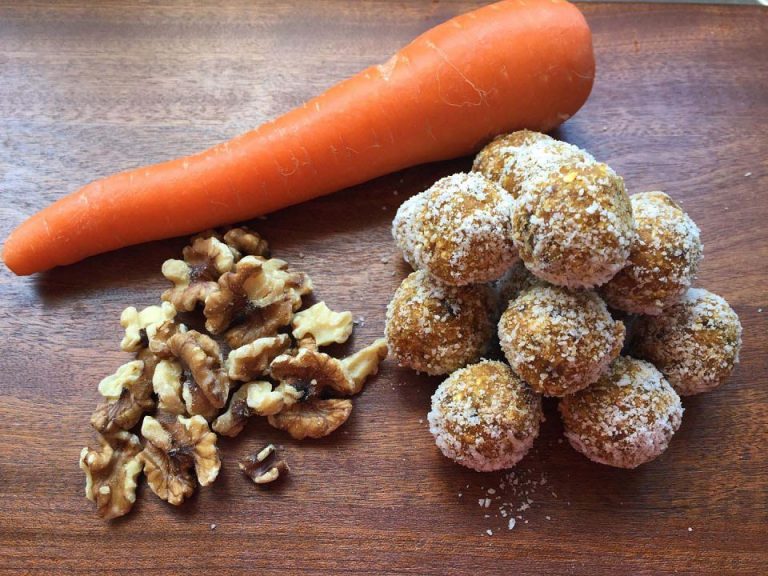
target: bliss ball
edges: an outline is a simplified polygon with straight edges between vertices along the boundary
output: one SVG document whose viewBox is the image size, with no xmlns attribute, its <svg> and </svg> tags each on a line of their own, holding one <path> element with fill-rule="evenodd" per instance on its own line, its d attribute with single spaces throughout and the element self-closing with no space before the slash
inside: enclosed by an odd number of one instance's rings
<svg viewBox="0 0 768 576">
<path fill-rule="evenodd" d="M 656 368 L 650 363 L 629 357 L 619 357 L 612 364 L 609 371 L 589 388 L 563 398 L 558 405 L 565 428 L 565 434 L 573 448 L 595 462 L 621 468 L 634 468 L 657 457 L 667 448 L 671 438 L 680 426 L 683 410 L 679 396 Z"/>
<path fill-rule="evenodd" d="M 489 471 L 510 468 L 523 458 L 531 447 L 539 432 L 539 425 L 542 418 L 541 398 L 504 363 L 485 360 L 454 372 L 439 386 L 432 398 L 431 411 L 428 416 L 429 426 L 438 447 L 445 456 L 464 466 L 479 471 Z"/>
<path fill-rule="evenodd" d="M 486 351 L 493 332 L 493 324 L 490 318 L 492 299 L 488 286 L 476 285 L 459 287 L 445 285 L 430 277 L 425 270 L 413 272 L 401 283 L 387 309 L 385 330 L 391 356 L 402 366 L 432 375 L 446 374 L 478 360 Z"/>
<path fill-rule="evenodd" d="M 594 161 L 593 157 L 587 152 L 573 145 L 556 140 L 545 134 L 527 130 L 522 130 L 499 136 L 483 148 L 474 159 L 473 170 L 482 174 L 492 181 L 497 183 L 516 198 L 521 194 L 524 183 L 531 173 L 539 171 L 549 165 L 569 161 Z M 528 154 L 524 152 L 532 145 L 536 145 L 537 154 Z"/>
<path fill-rule="evenodd" d="M 604 163 L 588 162 L 566 162 L 557 169 L 546 171 L 523 186 L 523 192 L 518 199 L 513 219 L 513 237 L 521 258 L 532 273 L 553 284 L 574 288 L 589 288 L 605 283 L 625 266 L 634 236 L 634 225 L 630 203 L 622 179 Z"/>
<path fill-rule="evenodd" d="M 575 288 L 590 288 L 604 283 L 625 266 L 634 236 L 634 226 L 631 207 L 622 179 L 607 165 L 596 161 L 590 154 L 572 145 L 554 140 L 548 136 L 523 131 L 493 140 L 476 158 L 474 168 L 505 188 L 516 200 L 512 223 L 512 236 L 520 257 L 531 272 L 550 283 Z"/>
<path fill-rule="evenodd" d="M 573 291 L 560 287 L 544 285 L 534 285 L 511 302 L 498 323 L 498 333 L 502 350 L 514 371 L 538 392 L 550 396 L 562 396 L 573 393 L 594 383 L 620 353 L 625 335 L 624 324 L 612 318 L 605 304 L 593 291 Z"/>
<path fill-rule="evenodd" d="M 627 265 L 599 289 L 601 294 L 610 307 L 637 314 L 659 315 L 665 307 L 678 303 L 692 283 L 702 256 L 702 247 L 699 229 L 686 213 L 665 193 L 659 191 L 636 194 L 630 197 L 635 225 L 636 236 L 631 248 Z"/>
<path fill-rule="evenodd" d="M 738 316 L 723 298 L 704 289 L 688 289 L 681 302 L 667 309 L 659 316 L 648 316 L 638 319 L 638 332 L 634 342 L 636 354 L 654 364 L 663 374 L 680 395 L 687 396 L 712 390 L 725 382 L 739 359 L 742 329 Z"/>
<path fill-rule="evenodd" d="M 478 173 L 459 173 L 440 179 L 430 188 L 403 203 L 395 216 L 392 227 L 393 237 L 409 263 L 416 269 L 424 269 L 443 283 L 457 286 L 490 281 L 499 278 L 518 256 L 512 239 L 511 226 L 513 199 L 506 191 Z"/>
</svg>

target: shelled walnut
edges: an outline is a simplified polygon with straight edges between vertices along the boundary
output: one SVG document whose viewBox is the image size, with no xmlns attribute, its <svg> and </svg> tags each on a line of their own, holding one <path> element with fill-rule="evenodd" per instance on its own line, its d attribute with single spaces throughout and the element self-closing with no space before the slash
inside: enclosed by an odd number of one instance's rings
<svg viewBox="0 0 768 576">
<path fill-rule="evenodd" d="M 80 454 L 79 465 L 86 475 L 85 496 L 96 504 L 99 515 L 106 519 L 112 519 L 127 514 L 135 503 L 137 479 L 143 468 L 143 463 L 138 457 L 141 447 L 138 437 L 123 430 L 98 436 L 100 449 L 83 448 Z"/>
<path fill-rule="evenodd" d="M 301 296 L 310 292 L 312 288 L 311 281 L 306 274 L 287 271 L 287 265 L 284 261 L 275 259 L 267 260 L 254 256 L 246 256 L 237 262 L 234 271 L 222 275 L 218 281 L 218 289 L 209 295 L 205 305 L 206 329 L 213 334 L 221 333 L 234 323 L 238 324 L 248 319 L 251 314 L 282 300 L 286 296 L 290 299 L 293 311 L 301 307 Z"/>
<path fill-rule="evenodd" d="M 256 257 L 248 257 L 241 259 L 236 265 L 234 271 L 228 273 L 221 276 L 218 281 L 217 288 L 206 301 L 204 312 L 206 319 L 206 329 L 213 334 L 219 334 L 240 318 L 244 319 L 254 310 L 263 308 L 279 300 L 283 293 L 283 285 L 273 281 L 263 268 L 264 260 Z"/>
<path fill-rule="evenodd" d="M 290 470 L 288 464 L 283 460 L 277 460 L 275 445 L 269 444 L 256 454 L 240 460 L 238 464 L 241 470 L 256 484 L 267 484 L 275 481 L 279 478 L 284 477 Z"/>
<path fill-rule="evenodd" d="M 314 438 L 320 438 L 330 434 L 347 421 L 352 411 L 352 402 L 348 399 L 328 399 L 324 400 L 315 398 L 306 402 L 301 402 L 293 405 L 274 415 L 268 417 L 269 424 L 274 427 L 288 432 L 293 438 L 300 440 L 307 437 Z"/>
<path fill-rule="evenodd" d="M 294 312 L 298 310 L 302 307 L 302 297 L 313 293 L 313 284 L 310 276 L 304 272 L 289 271 L 287 262 L 283 260 L 274 258 L 265 261 L 263 266 L 266 273 L 276 282 L 280 282 L 284 287 L 284 292 L 290 299 L 292 303 Z"/>
<path fill-rule="evenodd" d="M 288 406 L 279 412 L 269 416 L 269 424 L 285 431 L 298 440 L 306 437 L 318 438 L 328 435 L 344 423 L 351 413 L 352 403 L 348 400 L 322 398 L 328 390 L 341 394 L 353 395 L 361 390 L 366 378 L 378 370 L 378 365 L 387 353 L 386 342 L 380 338 L 370 346 L 343 360 L 339 360 L 310 348 L 300 348 L 295 355 L 282 355 L 275 359 L 270 367 L 271 376 L 280 382 L 280 388 L 301 392 L 300 400 Z"/>
<path fill-rule="evenodd" d="M 175 285 L 163 293 L 162 299 L 173 304 L 179 311 L 192 311 L 200 304 L 204 304 L 207 298 L 217 287 L 216 281 L 222 274 L 230 271 L 234 264 L 234 255 L 231 249 L 214 236 L 206 238 L 198 237 L 188 246 L 183 249 L 183 260 L 170 259 L 163 263 L 162 274 Z"/>
<path fill-rule="evenodd" d="M 205 240 L 210 238 L 214 238 L 219 241 L 223 241 L 222 234 L 217 230 L 213 228 L 209 228 L 198 233 L 191 237 L 189 241 L 190 245 L 194 243 L 199 240 Z M 235 260 L 238 260 L 237 255 L 235 255 Z"/>
<path fill-rule="evenodd" d="M 174 335 L 178 333 L 186 333 L 187 327 L 183 324 L 170 319 L 161 323 L 153 324 L 147 327 L 146 332 L 148 346 L 148 350 L 154 354 L 157 358 L 167 359 L 174 356 L 168 348 L 168 340 Z"/>
<path fill-rule="evenodd" d="M 247 381 L 265 375 L 273 359 L 287 350 L 291 344 L 290 337 L 284 333 L 270 337 L 260 338 L 248 344 L 231 351 L 228 356 L 226 363 L 230 379 L 234 380 Z"/>
<path fill-rule="evenodd" d="M 302 393 L 289 386 L 280 386 L 274 389 L 272 383 L 265 381 L 254 381 L 242 385 L 232 396 L 226 411 L 215 420 L 212 426 L 213 430 L 219 434 L 231 437 L 237 436 L 243 429 L 249 417 L 253 415 L 266 416 L 272 415 L 297 402 L 301 399 Z"/>
<path fill-rule="evenodd" d="M 339 360 L 321 352 L 308 348 L 300 348 L 295 355 L 282 355 L 276 358 L 270 367 L 271 376 L 282 383 L 304 391 L 307 398 L 318 396 L 325 388 L 329 388 L 340 394 L 355 395 L 361 391 L 366 379 L 377 372 L 379 363 L 387 356 L 386 340 L 382 338 L 377 340 L 369 346 L 346 358 Z"/>
<path fill-rule="evenodd" d="M 221 230 L 211 229 L 205 230 L 197 234 L 191 238 L 190 242 L 194 243 L 197 239 L 203 239 L 214 238 L 224 243 L 229 247 L 233 254 L 235 262 L 248 255 L 259 256 L 264 258 L 268 258 L 270 253 L 268 243 L 256 232 L 245 226 L 239 226 Z"/>
<path fill-rule="evenodd" d="M 98 431 L 104 433 L 113 432 L 121 429 L 128 430 L 136 424 L 144 413 L 150 411 L 154 406 L 154 400 L 137 385 L 143 377 L 144 363 L 140 359 L 122 365 L 115 373 L 102 379 L 98 387 L 99 392 L 105 399 L 96 409 L 91 418 L 91 424 Z"/>
<path fill-rule="evenodd" d="M 324 353 L 305 348 L 301 348 L 295 355 L 285 354 L 277 357 L 270 366 L 270 375 L 281 384 L 289 386 L 303 393 L 303 400 L 309 400 L 317 397 L 326 389 L 330 389 L 340 393 L 345 393 L 355 385 L 348 376 L 339 360 Z"/>
<path fill-rule="evenodd" d="M 347 393 L 351 395 L 355 395 L 361 391 L 366 379 L 373 375 L 377 374 L 379 365 L 388 355 L 388 348 L 386 339 L 380 337 L 370 345 L 364 348 L 352 355 L 341 360 L 341 364 L 344 370 L 352 384 Z"/>
<path fill-rule="evenodd" d="M 323 346 L 333 343 L 345 343 L 353 331 L 353 320 L 351 312 L 338 313 L 331 310 L 323 301 L 295 314 L 292 323 L 293 330 L 292 334 L 297 340 L 303 338 L 309 334 L 313 337 L 318 346 Z"/>
<path fill-rule="evenodd" d="M 121 314 L 120 323 L 125 330 L 125 334 L 121 342 L 120 346 L 123 351 L 132 352 L 136 352 L 148 345 L 147 329 L 152 326 L 173 319 L 176 314 L 176 308 L 168 302 L 164 302 L 159 306 L 149 306 L 140 311 L 133 307 L 126 308 Z"/>
<path fill-rule="evenodd" d="M 246 227 L 236 227 L 227 231 L 223 236 L 224 242 L 234 251 L 242 255 L 260 256 L 268 259 L 270 254 L 268 243 L 257 233 Z"/>
<path fill-rule="evenodd" d="M 143 309 L 127 308 L 120 317 L 125 333 L 120 347 L 136 356 L 99 384 L 99 391 L 105 399 L 92 416 L 92 424 L 100 433 L 100 450 L 84 449 L 80 460 L 87 479 L 86 495 L 97 503 L 101 515 L 110 518 L 127 513 L 135 499 L 136 479 L 143 468 L 152 492 L 175 506 L 180 504 L 193 493 L 197 484 L 204 486 L 214 481 L 220 470 L 216 433 L 232 437 L 240 433 L 251 416 L 266 417 L 272 426 L 285 430 L 296 439 L 325 437 L 344 423 L 352 411 L 352 401 L 332 396 L 357 394 L 388 351 L 383 339 L 341 361 L 319 351 L 318 347 L 347 341 L 353 329 L 351 312 L 335 313 L 322 302 L 301 312 L 303 297 L 313 292 L 309 275 L 289 269 L 285 261 L 269 257 L 268 245 L 256 232 L 240 227 L 222 231 L 208 230 L 191 239 L 181 260 L 167 260 L 162 273 L 175 285 L 164 292 L 161 305 Z M 240 462 L 241 469 L 257 484 L 272 482 L 288 472 L 288 466 L 274 454 L 272 445 Z M 145 445 L 129 432 L 143 418 L 141 430 Z M 219 344 L 228 352 L 225 361 Z M 203 319 L 205 328 L 197 328 Z"/>
<path fill-rule="evenodd" d="M 177 333 L 168 340 L 169 351 L 181 362 L 185 375 L 185 387 L 191 396 L 197 396 L 199 392 L 204 396 L 204 400 L 216 409 L 224 406 L 228 397 L 230 385 L 219 346 L 213 339 L 194 330 L 183 333 Z M 200 413 L 191 410 L 191 414 Z"/>
<path fill-rule="evenodd" d="M 293 316 L 293 304 L 290 296 L 285 295 L 282 299 L 270 305 L 260 309 L 254 310 L 247 315 L 243 322 L 230 328 L 223 334 L 227 343 L 231 348 L 235 349 L 250 343 L 260 338 L 275 336 L 281 328 L 290 324 Z"/>
<path fill-rule="evenodd" d="M 152 382 L 154 392 L 158 397 L 158 409 L 165 412 L 173 414 L 185 414 L 185 405 L 182 393 L 183 384 L 182 379 L 183 370 L 181 365 L 178 361 L 172 360 L 161 360 L 156 367 L 154 373 Z"/>
<path fill-rule="evenodd" d="M 156 495 L 174 505 L 180 504 L 193 493 L 196 479 L 201 486 L 206 486 L 212 483 L 218 475 L 221 465 L 216 444 L 217 439 L 215 433 L 211 432 L 205 419 L 200 416 L 194 416 L 190 418 L 161 414 L 157 418 L 146 416 L 142 424 L 141 432 L 147 443 L 139 458 L 144 464 L 144 469 L 149 486 Z"/>
</svg>

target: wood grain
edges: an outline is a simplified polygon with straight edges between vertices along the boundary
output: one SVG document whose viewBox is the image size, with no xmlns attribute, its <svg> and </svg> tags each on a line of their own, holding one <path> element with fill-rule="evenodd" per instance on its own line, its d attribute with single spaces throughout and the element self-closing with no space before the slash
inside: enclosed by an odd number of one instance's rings
<svg viewBox="0 0 768 576">
<path fill-rule="evenodd" d="M 662 188 L 680 201 L 702 229 L 706 255 L 698 283 L 726 297 L 740 314 L 745 330 L 741 365 L 724 388 L 686 401 L 683 426 L 662 458 L 633 472 L 593 465 L 559 440 L 561 430 L 552 402 L 536 449 L 517 470 L 519 481 L 530 484 L 546 477 L 515 529 L 477 503 L 502 477 L 463 470 L 439 456 L 424 421 L 436 379 L 417 377 L 388 363 L 360 397 L 349 423 L 327 440 L 297 443 L 262 423 L 252 422 L 239 439 L 221 441 L 224 465 L 220 480 L 176 510 L 142 487 L 134 513 L 109 525 L 99 520 L 85 497 L 77 459 L 80 448 L 93 440 L 87 419 L 97 400 L 96 383 L 127 358 L 118 350 L 120 310 L 154 303 L 165 284 L 158 271 L 163 260 L 180 253 L 184 238 L 131 248 L 30 278 L 16 278 L 3 268 L 0 281 L 0 574 L 206 573 L 315 574 L 767 574 L 766 529 L 768 522 L 768 299 L 765 288 L 768 277 L 768 68 L 768 11 L 757 7 L 584 5 L 598 52 L 598 77 L 591 100 L 556 136 L 586 147 L 625 176 L 631 192 Z M 0 235 L 4 236 L 27 215 L 91 179 L 122 169 L 199 150 L 272 118 L 367 65 L 382 60 L 419 32 L 473 6 L 475 2 L 251 2 L 97 3 L 73 0 L 0 5 Z M 274 253 L 313 275 L 318 298 L 363 318 L 350 347 L 357 348 L 382 334 L 384 307 L 406 270 L 391 240 L 388 227 L 399 202 L 446 174 L 470 166 L 467 159 L 412 169 L 273 215 L 254 224 L 271 242 Z M 236 468 L 236 459 L 267 441 L 280 442 L 294 472 L 288 481 L 267 491 L 256 489 Z M 498 495 L 519 505 L 526 500 L 509 489 Z"/>
</svg>

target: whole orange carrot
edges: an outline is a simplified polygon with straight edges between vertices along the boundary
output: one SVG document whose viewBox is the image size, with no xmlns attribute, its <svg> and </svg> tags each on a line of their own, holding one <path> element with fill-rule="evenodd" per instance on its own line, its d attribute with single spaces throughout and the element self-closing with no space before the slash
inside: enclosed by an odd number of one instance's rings
<svg viewBox="0 0 768 576">
<path fill-rule="evenodd" d="M 591 91 L 594 65 L 590 31 L 580 11 L 564 0 L 507 0 L 458 16 L 424 33 L 382 65 L 370 67 L 288 113 L 252 131 L 196 155 L 116 174 L 96 181 L 63 198 L 28 219 L 9 236 L 2 251 L 7 267 L 23 276 L 128 245 L 185 234 L 271 212 L 408 166 L 470 154 L 497 134 L 525 128 L 547 132 L 579 110 Z"/>
</svg>

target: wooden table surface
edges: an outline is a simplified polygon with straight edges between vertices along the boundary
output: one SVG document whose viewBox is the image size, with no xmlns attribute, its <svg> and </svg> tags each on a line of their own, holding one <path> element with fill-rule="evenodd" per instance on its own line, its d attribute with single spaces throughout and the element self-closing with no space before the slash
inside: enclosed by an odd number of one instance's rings
<svg viewBox="0 0 768 576">
<path fill-rule="evenodd" d="M 331 438 L 298 443 L 261 422 L 252 422 L 239 439 L 220 441 L 224 466 L 219 480 L 177 509 L 142 487 L 133 513 L 111 524 L 101 521 L 83 495 L 84 478 L 77 465 L 79 450 L 94 439 L 87 420 L 97 400 L 96 383 L 129 358 L 118 350 L 121 309 L 155 303 L 166 283 L 159 273 L 161 262 L 180 253 L 184 238 L 131 248 L 29 278 L 16 278 L 3 268 L 0 280 L 0 574 L 208 573 L 307 574 L 768 574 L 768 368 L 766 361 L 768 317 L 768 10 L 757 7 L 583 5 L 593 30 L 599 73 L 590 101 L 556 136 L 585 147 L 623 174 L 631 192 L 662 188 L 682 203 L 701 228 L 706 251 L 698 283 L 728 298 L 745 326 L 741 364 L 724 388 L 686 401 L 683 425 L 663 457 L 632 472 L 593 465 L 563 442 L 553 401 L 546 404 L 547 419 L 535 450 L 516 470 L 517 486 L 498 489 L 504 474 L 478 474 L 442 459 L 427 429 L 426 412 L 437 380 L 414 376 L 388 362 L 359 398 L 350 421 Z M 420 32 L 472 6 L 474 2 L 343 2 L 175 3 L 92 3 L 74 0 L 0 5 L 0 236 L 33 212 L 98 175 L 199 150 L 271 119 L 366 65 L 379 62 Z M 351 347 L 358 347 L 382 334 L 385 305 L 407 270 L 390 239 L 389 224 L 400 202 L 441 176 L 470 166 L 467 159 L 408 170 L 256 221 L 277 255 L 312 274 L 319 298 L 362 319 Z M 268 441 L 280 442 L 293 470 L 289 480 L 269 490 L 258 490 L 236 469 L 236 459 Z M 522 508 L 532 500 L 511 532 L 497 509 L 503 501 Z M 486 510 L 477 501 L 488 496 L 493 501 Z"/>
</svg>

